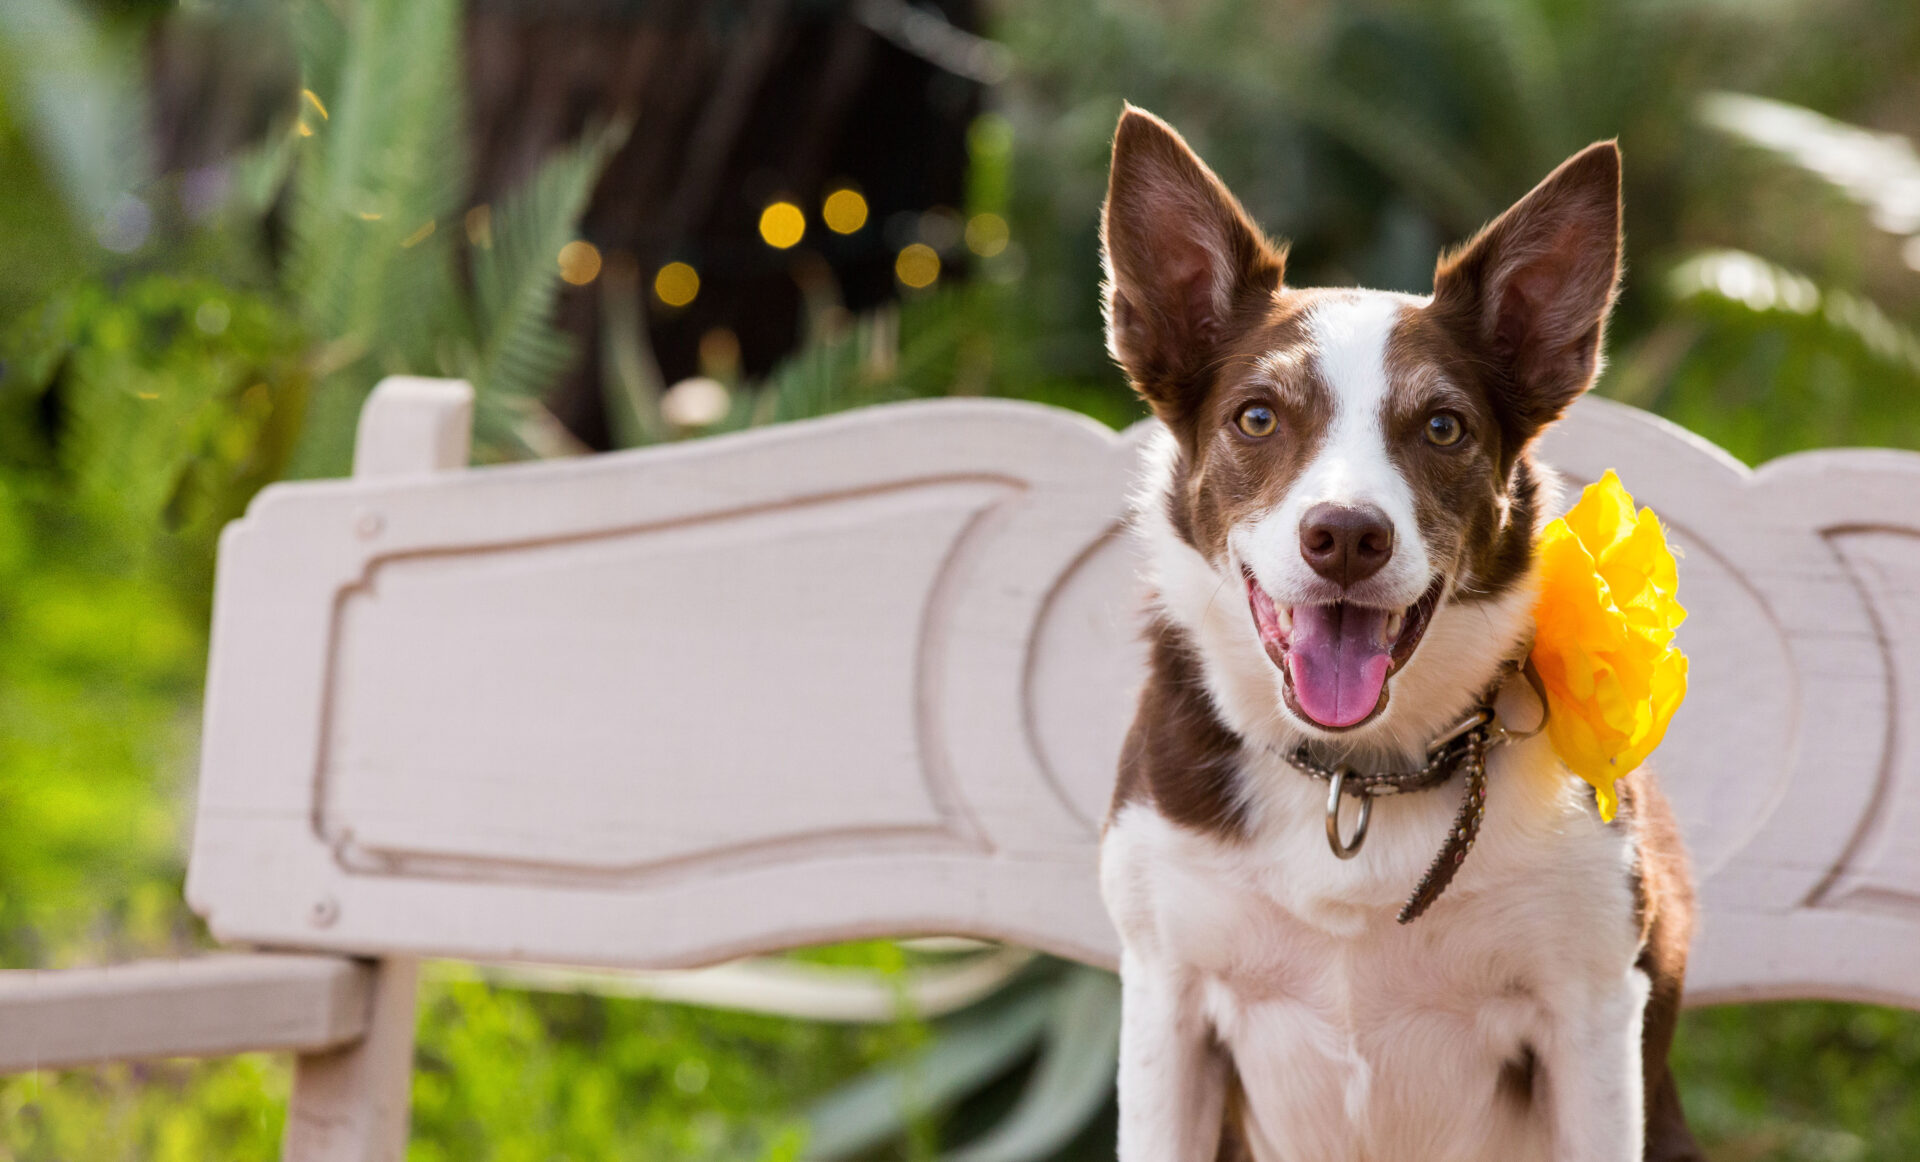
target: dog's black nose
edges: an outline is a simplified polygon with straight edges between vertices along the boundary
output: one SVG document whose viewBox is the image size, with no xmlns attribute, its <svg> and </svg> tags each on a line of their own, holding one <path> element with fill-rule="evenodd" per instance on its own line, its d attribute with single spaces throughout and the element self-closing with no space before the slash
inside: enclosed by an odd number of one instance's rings
<svg viewBox="0 0 1920 1162">
<path fill-rule="evenodd" d="M 1344 587 L 1355 585 L 1378 572 L 1391 559 L 1393 547 L 1393 526 L 1382 511 L 1372 506 L 1353 507 L 1324 503 L 1312 507 L 1303 517 L 1300 535 L 1302 556 L 1319 575 Z"/>
</svg>

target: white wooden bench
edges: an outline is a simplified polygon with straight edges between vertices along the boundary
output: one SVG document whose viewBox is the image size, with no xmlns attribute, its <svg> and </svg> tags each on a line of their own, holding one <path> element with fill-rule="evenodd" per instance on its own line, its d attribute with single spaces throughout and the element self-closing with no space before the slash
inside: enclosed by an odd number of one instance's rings
<svg viewBox="0 0 1920 1162">
<path fill-rule="evenodd" d="M 417 957 L 658 969 L 697 965 L 784 946 L 889 934 L 966 933 L 1111 965 L 1116 951 L 1094 884 L 1097 835 L 1140 668 L 1134 566 L 1120 524 L 1140 439 L 1043 406 L 981 401 L 907 404 L 688 445 L 563 462 L 466 470 L 472 397 L 463 383 L 389 379 L 364 409 L 353 479 L 273 486 L 222 537 L 197 819 L 186 892 L 222 941 L 274 951 L 86 972 L 0 974 L 0 1070 L 269 1048 L 299 1053 L 284 1156 L 297 1162 L 399 1160 L 406 1130 Z M 1920 456 L 1864 450 L 1795 455 L 1752 473 L 1693 435 L 1632 409 L 1590 399 L 1548 439 L 1544 455 L 1577 483 L 1615 466 L 1681 544 L 1694 689 L 1659 759 L 1697 862 L 1704 911 L 1689 984 L 1692 1003 L 1824 996 L 1920 1007 Z"/>
</svg>

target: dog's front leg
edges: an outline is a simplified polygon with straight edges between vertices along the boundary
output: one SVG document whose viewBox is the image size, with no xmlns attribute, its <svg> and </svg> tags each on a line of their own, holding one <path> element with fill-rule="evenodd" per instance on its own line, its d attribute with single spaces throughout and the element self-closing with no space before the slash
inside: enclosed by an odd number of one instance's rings
<svg viewBox="0 0 1920 1162">
<path fill-rule="evenodd" d="M 1649 987 L 1645 974 L 1629 968 L 1623 976 L 1587 993 L 1582 1003 L 1564 1005 L 1547 1056 L 1547 1083 L 1554 1122 L 1554 1162 L 1642 1162 L 1645 1138 L 1642 1026 Z"/>
<path fill-rule="evenodd" d="M 1123 1006 L 1118 1088 L 1119 1116 L 1118 1162 L 1213 1162 L 1221 1135 L 1226 1072 L 1225 1061 L 1199 1008 L 1197 982 L 1181 967 L 1152 962 L 1128 951 L 1122 958 Z"/>
</svg>

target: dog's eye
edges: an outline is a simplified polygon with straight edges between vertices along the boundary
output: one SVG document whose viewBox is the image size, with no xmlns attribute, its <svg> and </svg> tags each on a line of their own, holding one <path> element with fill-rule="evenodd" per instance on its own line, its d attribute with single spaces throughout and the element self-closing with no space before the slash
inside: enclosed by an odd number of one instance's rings
<svg viewBox="0 0 1920 1162">
<path fill-rule="evenodd" d="M 1241 431 L 1249 437 L 1262 438 L 1269 436 L 1277 429 L 1278 419 L 1271 407 L 1256 403 L 1243 407 L 1236 416 L 1236 424 Z"/>
<path fill-rule="evenodd" d="M 1441 411 L 1433 414 L 1426 423 L 1425 434 L 1428 441 L 1437 446 L 1446 447 L 1458 443 L 1465 433 L 1465 425 L 1459 416 L 1451 412 Z"/>
</svg>

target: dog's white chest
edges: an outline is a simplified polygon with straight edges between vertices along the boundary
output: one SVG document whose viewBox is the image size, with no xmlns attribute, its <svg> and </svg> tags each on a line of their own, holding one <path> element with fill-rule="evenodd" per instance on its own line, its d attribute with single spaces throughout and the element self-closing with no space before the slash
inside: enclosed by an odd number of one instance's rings
<svg viewBox="0 0 1920 1162">
<path fill-rule="evenodd" d="M 1245 1130 L 1261 1162 L 1283 1159 L 1335 1159 L 1372 1162 L 1545 1158 L 1550 1133 L 1529 1085 L 1538 1045 L 1551 1033 L 1551 1018 L 1519 964 L 1481 963 L 1398 931 L 1347 939 L 1292 924 L 1268 937 L 1289 950 L 1265 972 L 1255 961 L 1206 981 L 1202 1008 L 1235 1064 L 1246 1100 Z"/>
<path fill-rule="evenodd" d="M 1519 810 L 1493 811 L 1476 852 L 1441 902 L 1411 926 L 1396 925 L 1392 915 L 1431 857 L 1454 806 L 1445 794 L 1381 803 L 1367 847 L 1351 864 L 1336 861 L 1318 832 L 1317 787 L 1296 796 L 1278 787 L 1283 819 L 1249 843 L 1234 844 L 1182 830 L 1148 807 L 1127 810 L 1111 824 L 1103 855 L 1103 886 L 1129 951 L 1129 971 L 1188 976 L 1211 1035 L 1229 1052 L 1245 1097 L 1245 1126 L 1259 1162 L 1305 1159 L 1347 1162 L 1431 1162 L 1547 1159 L 1552 1137 L 1542 1094 L 1528 1086 L 1566 1008 L 1591 980 L 1619 978 L 1636 955 L 1626 837 L 1573 816 L 1553 823 L 1544 798 Z"/>
</svg>

